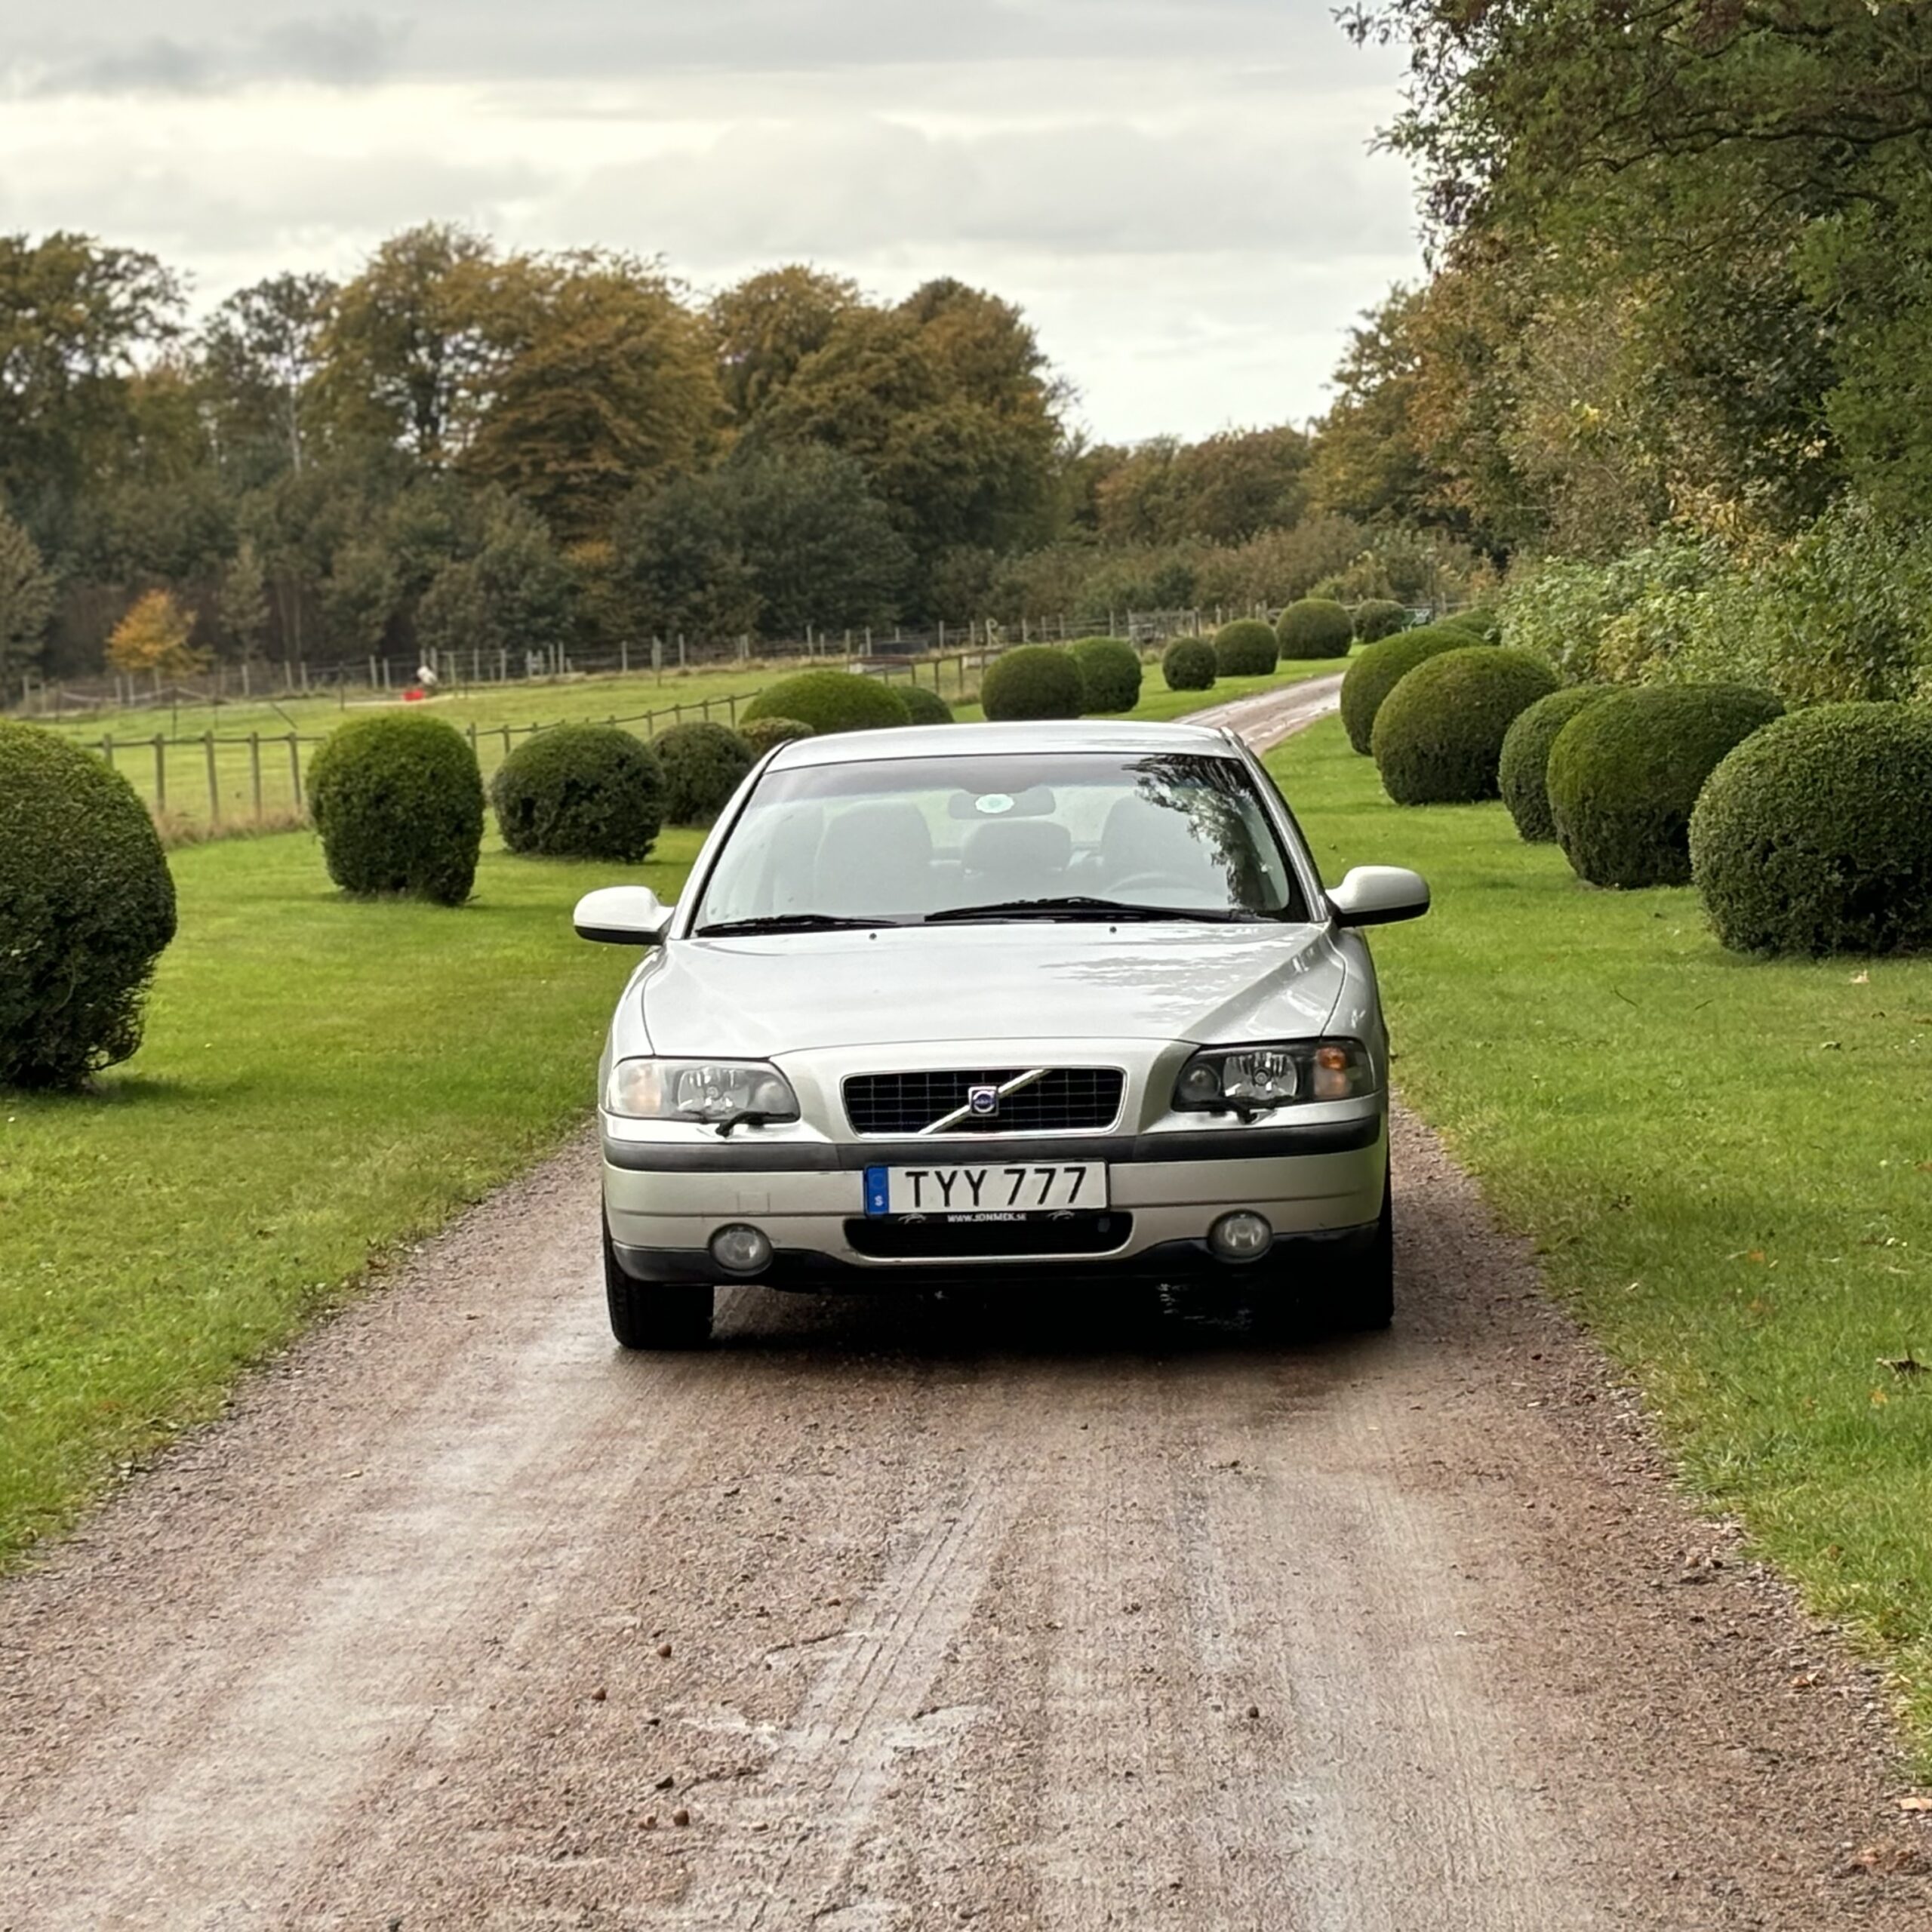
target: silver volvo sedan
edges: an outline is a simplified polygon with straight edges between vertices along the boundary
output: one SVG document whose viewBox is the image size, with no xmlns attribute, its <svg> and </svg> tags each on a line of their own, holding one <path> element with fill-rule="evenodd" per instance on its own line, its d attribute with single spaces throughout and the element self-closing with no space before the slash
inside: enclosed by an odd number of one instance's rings
<svg viewBox="0 0 1932 1932">
<path fill-rule="evenodd" d="M 1386 1035 L 1370 955 L 1357 928 L 1426 912 L 1429 888 L 1411 871 L 1364 866 L 1327 892 L 1292 816 L 1258 761 L 1230 732 L 1183 725 L 1059 722 L 883 730 L 783 743 L 755 768 L 709 835 L 676 907 L 635 885 L 591 892 L 574 913 L 583 937 L 647 949 L 617 1004 L 600 1072 L 605 1271 L 613 1332 L 627 1349 L 688 1348 L 707 1338 L 720 1284 L 836 1291 L 1081 1280 L 1232 1285 L 1262 1314 L 1300 1309 L 1349 1328 L 1386 1327 L 1392 1314 Z"/>
</svg>

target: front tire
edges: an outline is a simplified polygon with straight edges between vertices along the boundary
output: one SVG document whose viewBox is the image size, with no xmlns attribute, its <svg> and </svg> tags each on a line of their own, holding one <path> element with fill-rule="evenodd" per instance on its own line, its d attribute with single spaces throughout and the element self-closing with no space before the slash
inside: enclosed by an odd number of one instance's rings
<svg viewBox="0 0 1932 1932">
<path fill-rule="evenodd" d="M 715 1292 L 711 1284 L 641 1282 L 627 1275 L 619 1265 L 607 1225 L 602 1229 L 602 1254 L 609 1319 L 613 1335 L 620 1346 L 631 1351 L 688 1350 L 703 1346 L 711 1338 Z"/>
</svg>

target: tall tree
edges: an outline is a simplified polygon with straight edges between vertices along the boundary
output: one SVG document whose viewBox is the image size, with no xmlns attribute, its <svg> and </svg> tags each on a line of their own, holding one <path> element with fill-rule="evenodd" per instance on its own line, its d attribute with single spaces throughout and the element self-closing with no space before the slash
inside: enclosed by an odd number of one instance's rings
<svg viewBox="0 0 1932 1932">
<path fill-rule="evenodd" d="M 56 581 L 28 533 L 0 508 L 0 701 L 24 672 L 38 662 L 56 598 Z"/>
<path fill-rule="evenodd" d="M 461 460 L 467 473 L 507 489 L 535 508 L 564 541 L 586 541 L 606 534 L 617 503 L 646 477 L 693 468 L 715 447 L 724 413 L 709 345 L 701 321 L 682 306 L 663 274 L 629 256 L 589 252 L 511 262 L 500 277 L 489 328 L 500 352 L 475 409 L 475 429 Z"/>
<path fill-rule="evenodd" d="M 709 306 L 724 397 L 734 420 L 742 423 L 756 419 L 782 392 L 806 360 L 826 346 L 841 318 L 863 305 L 856 283 L 796 263 L 753 275 L 715 297 Z"/>
<path fill-rule="evenodd" d="M 321 337 L 337 288 L 328 277 L 284 272 L 240 291 L 220 304 L 200 333 L 198 355 L 225 447 L 232 450 L 272 448 L 277 460 L 299 472 L 305 460 L 312 389 L 321 366 Z"/>
<path fill-rule="evenodd" d="M 24 235 L 0 235 L 0 489 L 43 542 L 60 540 L 78 494 L 111 471 L 131 432 L 131 390 L 143 355 L 177 335 L 183 299 L 180 280 L 149 254 L 105 246 L 83 235 L 60 231 L 35 242 Z"/>
<path fill-rule="evenodd" d="M 388 239 L 335 298 L 319 337 L 318 405 L 339 432 L 391 443 L 433 469 L 448 463 L 468 445 L 489 377 L 506 358 L 503 266 L 488 241 L 456 226 L 430 223 Z"/>
</svg>

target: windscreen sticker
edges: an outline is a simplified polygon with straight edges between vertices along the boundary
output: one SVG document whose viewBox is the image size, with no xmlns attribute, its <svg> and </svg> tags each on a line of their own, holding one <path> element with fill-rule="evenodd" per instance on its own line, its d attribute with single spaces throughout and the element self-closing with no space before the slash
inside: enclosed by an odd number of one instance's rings
<svg viewBox="0 0 1932 1932">
<path fill-rule="evenodd" d="M 980 814 L 990 816 L 1001 815 L 1013 811 L 1016 801 L 1011 795 L 993 792 L 978 797 L 975 802 L 976 808 Z"/>
</svg>

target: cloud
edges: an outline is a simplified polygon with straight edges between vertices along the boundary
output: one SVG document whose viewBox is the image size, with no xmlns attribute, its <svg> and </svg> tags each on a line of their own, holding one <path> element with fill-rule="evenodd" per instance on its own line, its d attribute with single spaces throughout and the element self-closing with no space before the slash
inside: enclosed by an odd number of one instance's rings
<svg viewBox="0 0 1932 1932">
<path fill-rule="evenodd" d="M 398 71 L 423 79 L 642 79 L 666 74 L 872 72 L 900 64 L 1048 63 L 1067 60 L 1222 63 L 1293 67 L 1312 85 L 1359 73 L 1359 59 L 1331 20 L 1325 0 L 405 0 L 385 10 L 263 24 L 284 11 L 274 0 L 168 0 L 166 35 L 128 45 L 128 0 L 7 0 L 7 38 L 16 85 L 62 92 L 205 92 L 266 79 L 312 78 L 341 85 Z"/>
<path fill-rule="evenodd" d="M 705 146 L 599 171 L 546 211 L 552 221 L 584 236 L 617 233 L 696 265 L 750 257 L 888 257 L 909 247 L 993 245 L 1060 257 L 1153 254 L 1175 257 L 1245 250 L 1301 260 L 1401 253 L 1409 246 L 1409 225 L 1399 165 L 1304 138 L 1302 130 L 1272 124 L 1189 121 L 1156 131 L 1112 122 L 952 134 L 879 120 L 730 128 Z"/>
<path fill-rule="evenodd" d="M 24 97 L 143 95 L 192 96 L 226 93 L 264 83 L 297 82 L 338 88 L 368 87 L 392 72 L 410 32 L 407 24 L 384 22 L 366 14 L 340 14 L 325 18 L 302 18 L 235 35 L 200 39 L 155 36 L 125 46 L 117 45 L 37 60 L 17 53 L 3 72 L 5 91 Z"/>
</svg>

